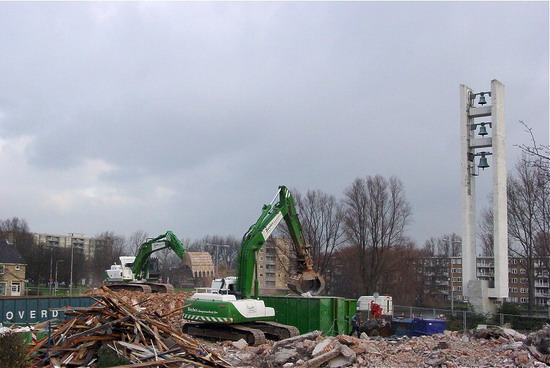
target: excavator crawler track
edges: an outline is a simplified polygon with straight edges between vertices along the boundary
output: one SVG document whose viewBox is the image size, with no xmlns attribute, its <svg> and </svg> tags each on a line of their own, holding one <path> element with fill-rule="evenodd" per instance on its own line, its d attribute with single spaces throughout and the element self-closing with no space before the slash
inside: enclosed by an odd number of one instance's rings
<svg viewBox="0 0 550 368">
<path fill-rule="evenodd" d="M 171 284 L 167 284 L 151 282 L 141 282 L 139 283 L 125 283 L 106 285 L 109 288 L 114 291 L 124 290 L 133 291 L 137 291 L 147 293 L 174 293 L 174 288 Z"/>
<path fill-rule="evenodd" d="M 255 346 L 260 345 L 266 342 L 266 336 L 261 330 L 244 325 L 220 324 L 213 324 L 197 322 L 193 322 L 189 323 L 185 323 L 183 327 L 183 332 L 189 335 L 196 337 L 207 338 L 219 340 L 229 340 L 236 341 L 243 339 L 247 342 L 249 346 Z"/>
<path fill-rule="evenodd" d="M 149 285 L 143 284 L 122 283 L 120 284 L 116 284 L 106 285 L 108 288 L 116 292 L 122 290 L 135 291 L 147 293 L 152 293 L 152 289 Z"/>
<path fill-rule="evenodd" d="M 269 340 L 281 340 L 292 337 L 300 335 L 299 329 L 293 326 L 286 325 L 275 322 L 265 321 L 266 322 L 261 322 L 247 323 L 246 326 L 256 329 L 261 330 Z"/>
<path fill-rule="evenodd" d="M 153 293 L 173 293 L 174 289 L 173 285 L 161 283 L 147 282 L 146 285 L 147 285 L 151 288 Z"/>
</svg>

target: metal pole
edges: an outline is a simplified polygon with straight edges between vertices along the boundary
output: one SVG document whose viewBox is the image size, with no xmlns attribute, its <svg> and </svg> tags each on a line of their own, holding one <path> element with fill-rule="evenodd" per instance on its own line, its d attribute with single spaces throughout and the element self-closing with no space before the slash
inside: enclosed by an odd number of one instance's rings
<svg viewBox="0 0 550 368">
<path fill-rule="evenodd" d="M 70 290 L 69 295 L 72 296 L 73 280 L 73 267 L 74 249 L 74 242 L 72 242 L 71 249 L 71 259 L 70 278 L 70 283 L 69 288 Z"/>
<path fill-rule="evenodd" d="M 51 332 L 51 323 L 49 320 L 47 323 L 48 338 L 47 343 L 47 353 L 46 355 L 48 359 L 48 361 L 50 360 L 50 356 Z"/>
<path fill-rule="evenodd" d="M 49 291 L 51 296 L 52 290 L 52 282 L 53 262 L 53 254 L 51 248 L 50 249 L 50 270 L 48 282 L 49 286 Z"/>
<path fill-rule="evenodd" d="M 59 262 L 63 262 L 63 260 L 58 260 L 56 261 L 55 274 L 55 282 L 54 291 L 54 295 L 56 295 L 58 284 L 58 266 Z"/>
<path fill-rule="evenodd" d="M 217 277 L 218 273 L 218 252 L 219 246 L 216 246 L 215 249 L 216 249 L 215 258 L 215 277 Z"/>
</svg>

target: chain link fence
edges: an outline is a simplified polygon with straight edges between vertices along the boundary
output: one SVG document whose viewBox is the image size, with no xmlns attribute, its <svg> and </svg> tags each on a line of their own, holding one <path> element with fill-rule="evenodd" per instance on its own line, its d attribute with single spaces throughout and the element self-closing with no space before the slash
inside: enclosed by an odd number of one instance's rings
<svg viewBox="0 0 550 368">
<path fill-rule="evenodd" d="M 503 326 L 507 324 L 512 328 L 518 331 L 523 332 L 537 331 L 550 322 L 550 315 L 535 315 L 535 316 L 507 314 L 503 313 L 489 314 L 480 314 L 465 310 L 454 309 L 454 310 L 434 308 L 423 308 L 417 307 L 393 305 L 394 318 L 413 318 L 436 319 L 446 320 L 446 329 L 452 331 L 462 331 L 474 329 L 479 325 L 492 325 Z"/>
<path fill-rule="evenodd" d="M 73 287 L 72 290 L 68 287 L 45 287 L 47 286 L 39 287 L 32 287 L 26 286 L 24 292 L 24 296 L 79 296 L 85 291 L 89 289 L 89 287 L 78 286 Z"/>
</svg>

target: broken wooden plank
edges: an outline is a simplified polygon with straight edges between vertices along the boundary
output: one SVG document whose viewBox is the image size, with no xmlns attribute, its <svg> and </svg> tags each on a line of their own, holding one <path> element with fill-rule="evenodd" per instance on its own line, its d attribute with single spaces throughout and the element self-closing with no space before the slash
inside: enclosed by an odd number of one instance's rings
<svg viewBox="0 0 550 368">
<path fill-rule="evenodd" d="M 130 316 L 126 316 L 126 317 L 115 320 L 96 327 L 92 328 L 80 333 L 71 335 L 72 336 L 67 337 L 67 340 L 71 340 L 80 338 L 105 329 L 117 323 L 125 322 L 131 318 Z"/>
</svg>

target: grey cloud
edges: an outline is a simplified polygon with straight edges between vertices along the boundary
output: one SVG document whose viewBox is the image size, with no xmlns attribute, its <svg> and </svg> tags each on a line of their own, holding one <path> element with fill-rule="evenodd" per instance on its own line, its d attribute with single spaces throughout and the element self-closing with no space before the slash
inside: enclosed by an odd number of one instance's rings
<svg viewBox="0 0 550 368">
<path fill-rule="evenodd" d="M 234 3 L 154 2 L 126 3 L 85 2 L 81 3 L 0 3 L 0 140 L 26 135 L 34 137 L 26 158 L 38 177 L 46 172 L 72 170 L 89 159 L 101 159 L 117 169 L 99 174 L 100 183 L 116 188 L 134 198 L 147 198 L 159 182 L 175 192 L 172 202 L 151 210 L 156 227 L 177 217 L 182 228 L 187 221 L 194 237 L 217 231 L 245 228 L 269 189 L 283 183 L 301 190 L 320 189 L 338 196 L 355 177 L 375 174 L 400 176 L 416 212 L 411 234 L 419 241 L 439 233 L 459 232 L 459 209 L 441 209 L 440 202 L 460 203 L 457 173 L 459 163 L 458 86 L 462 83 L 485 90 L 496 77 L 506 85 L 510 161 L 517 155 L 511 145 L 528 139 L 515 121 L 522 119 L 530 123 L 539 135 L 548 136 L 548 4 L 543 2 L 450 2 L 404 2 Z M 148 221 L 135 219 L 136 208 L 111 208 L 119 217 L 130 216 L 134 221 L 116 221 L 122 232 L 132 232 L 136 223 L 146 227 Z M 204 214 L 180 214 L 180 209 L 190 206 L 204 210 Z M 0 218 L 18 214 L 15 203 Z M 47 227 L 38 214 L 28 222 Z M 103 224 L 88 225 L 101 233 Z M 437 216 L 438 226 L 425 225 Z M 229 216 L 220 207 L 236 211 Z"/>
</svg>

